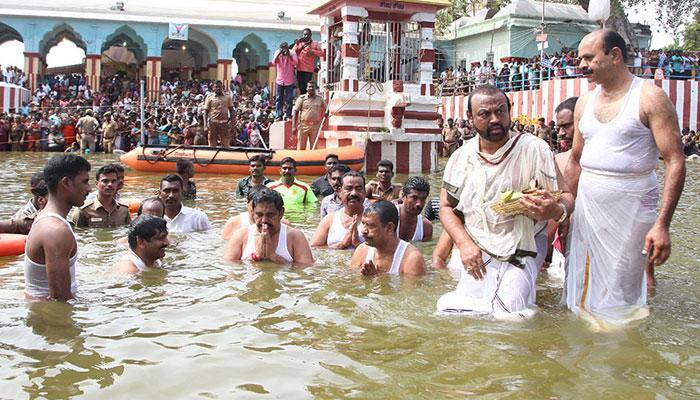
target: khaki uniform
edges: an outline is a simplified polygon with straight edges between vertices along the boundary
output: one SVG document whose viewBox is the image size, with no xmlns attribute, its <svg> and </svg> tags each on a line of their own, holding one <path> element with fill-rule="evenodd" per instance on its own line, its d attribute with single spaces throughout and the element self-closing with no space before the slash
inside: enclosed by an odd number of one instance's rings
<svg viewBox="0 0 700 400">
<path fill-rule="evenodd" d="M 79 131 L 80 137 L 81 150 L 89 149 L 92 154 L 95 150 L 95 145 L 96 131 L 99 125 L 98 120 L 93 117 L 89 115 L 85 115 L 78 120 L 76 127 Z"/>
<path fill-rule="evenodd" d="M 458 140 L 460 139 L 461 135 L 456 125 L 451 128 L 446 124 L 442 131 L 443 139 L 443 156 L 448 157 L 460 146 Z"/>
<path fill-rule="evenodd" d="M 227 148 L 230 146 L 230 130 L 229 119 L 232 117 L 229 112 L 233 105 L 231 96 L 224 93 L 220 95 L 213 93 L 208 96 L 205 100 L 203 109 L 207 112 L 207 116 L 209 120 L 209 146 L 214 147 L 218 146 L 220 141 L 222 147 Z"/>
<path fill-rule="evenodd" d="M 105 123 L 103 126 L 103 144 L 105 153 L 112 153 L 114 148 L 114 143 L 118 127 L 117 122 L 113 122 Z"/>
<path fill-rule="evenodd" d="M 85 203 L 79 210 L 72 212 L 71 219 L 77 227 L 103 228 L 108 227 L 116 227 L 129 224 L 131 221 L 128 204 L 115 201 L 115 207 L 110 214 L 102 205 L 98 199 Z"/>
<path fill-rule="evenodd" d="M 299 112 L 298 133 L 299 133 L 298 148 L 302 150 L 306 149 L 307 139 L 309 142 L 309 149 L 313 146 L 320 127 L 323 113 L 325 109 L 325 103 L 321 96 L 316 95 L 312 99 L 308 94 L 304 94 L 297 99 L 294 106 L 294 111 Z"/>
<path fill-rule="evenodd" d="M 372 180 L 366 186 L 366 194 L 368 199 L 373 200 L 382 199 L 380 200 L 392 201 L 401 198 L 402 184 L 392 184 L 390 188 L 384 191 L 381 190 L 379 186 L 379 182 Z"/>
</svg>

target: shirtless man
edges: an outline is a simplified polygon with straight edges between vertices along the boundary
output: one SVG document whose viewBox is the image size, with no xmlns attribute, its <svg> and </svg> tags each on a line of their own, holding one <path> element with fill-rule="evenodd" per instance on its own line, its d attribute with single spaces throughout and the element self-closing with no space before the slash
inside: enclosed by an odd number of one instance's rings
<svg viewBox="0 0 700 400">
<path fill-rule="evenodd" d="M 404 184 L 402 190 L 401 204 L 399 207 L 400 221 L 397 230 L 399 237 L 403 240 L 411 242 L 416 241 L 428 241 L 432 239 L 433 228 L 431 222 L 421 214 L 426 204 L 430 189 L 429 183 L 423 177 L 413 176 L 408 179 Z"/>
<path fill-rule="evenodd" d="M 661 88 L 630 73 L 626 65 L 627 47 L 623 38 L 614 31 L 603 29 L 594 31 L 584 37 L 579 46 L 580 68 L 589 81 L 597 84 L 596 89 L 581 96 L 577 102 L 574 114 L 575 133 L 572 151 L 565 172 L 567 180 L 576 191 L 571 238 L 567 259 L 566 296 L 567 306 L 574 312 L 601 318 L 607 323 L 621 324 L 646 316 L 647 288 L 644 284 L 644 264 L 662 265 L 668 258 L 672 249 L 669 227 L 684 186 L 686 169 L 676 112 L 670 100 Z M 659 188 L 656 173 L 659 155 L 665 164 L 663 194 L 658 212 Z"/>
<path fill-rule="evenodd" d="M 228 241 L 233 233 L 240 228 L 247 227 L 253 224 L 253 219 L 252 198 L 255 193 L 265 187 L 260 184 L 249 189 L 246 196 L 247 197 L 246 212 L 230 217 L 223 227 L 221 235 L 223 240 Z M 282 218 L 281 222 L 288 226 L 293 226 L 286 218 Z"/>
<path fill-rule="evenodd" d="M 168 237 L 167 223 L 163 218 L 149 215 L 142 215 L 133 221 L 129 229 L 128 242 L 130 250 L 128 254 L 118 263 L 114 267 L 112 273 L 124 275 L 137 274 L 143 272 L 146 267 L 156 268 L 160 268 L 161 264 L 160 260 L 165 256 L 165 250 L 170 244 Z"/>
<path fill-rule="evenodd" d="M 396 232 L 399 220 L 399 214 L 395 205 L 387 201 L 381 200 L 372 204 L 365 209 L 362 219 L 362 233 L 366 241 L 355 250 L 351 260 L 351 267 L 359 269 L 362 275 L 370 276 L 382 273 L 388 273 L 394 275 L 402 274 L 414 276 L 425 275 L 425 264 L 420 251 L 411 244 L 400 239 Z"/>
<path fill-rule="evenodd" d="M 24 259 L 25 289 L 26 298 L 34 300 L 52 300 L 66 301 L 74 297 L 77 290 L 77 283 L 75 279 L 75 265 L 78 254 L 77 243 L 71 227 L 66 218 L 71 208 L 81 206 L 90 190 L 89 179 L 90 164 L 82 157 L 72 154 L 68 154 L 55 157 L 49 160 L 44 168 L 44 178 L 49 191 L 49 198 L 46 206 L 35 220 L 26 242 L 26 250 Z"/>
<path fill-rule="evenodd" d="M 277 264 L 287 264 L 310 265 L 314 262 L 310 247 L 302 232 L 281 223 L 284 212 L 283 200 L 279 193 L 268 188 L 262 188 L 253 194 L 251 201 L 253 213 L 253 224 L 247 227 L 243 227 L 234 232 L 224 251 L 224 259 L 231 261 L 245 260 L 260 261 L 267 260 Z"/>
<path fill-rule="evenodd" d="M 364 175 L 355 171 L 351 171 L 344 174 L 341 179 L 341 185 L 340 196 L 343 207 L 342 209 L 328 214 L 321 221 L 311 241 L 311 245 L 315 247 L 324 246 L 339 249 L 355 248 L 365 241 L 360 232 L 360 224 L 365 202 L 365 182 Z"/>
</svg>

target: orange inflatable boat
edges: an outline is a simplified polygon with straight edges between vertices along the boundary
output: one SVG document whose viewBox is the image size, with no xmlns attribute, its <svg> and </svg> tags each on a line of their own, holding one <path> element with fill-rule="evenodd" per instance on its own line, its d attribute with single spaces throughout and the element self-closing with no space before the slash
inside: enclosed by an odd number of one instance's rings
<svg viewBox="0 0 700 400">
<path fill-rule="evenodd" d="M 329 149 L 305 150 L 279 150 L 273 151 L 256 148 L 243 148 L 239 147 L 229 149 L 200 146 L 149 146 L 139 147 L 121 156 L 121 161 L 126 165 L 138 171 L 171 172 L 176 172 L 176 161 L 184 159 L 192 161 L 197 173 L 227 174 L 236 174 L 245 175 L 249 174 L 249 168 L 248 159 L 256 154 L 264 154 L 271 155 L 272 159 L 267 163 L 266 174 L 273 176 L 279 174 L 280 162 L 284 157 L 293 157 L 297 163 L 297 175 L 315 175 L 319 176 L 325 174 L 325 155 L 330 154 L 337 154 L 341 162 L 353 170 L 361 170 L 364 165 L 365 151 L 355 146 L 347 146 Z"/>
<path fill-rule="evenodd" d="M 5 256 L 14 256 L 19 255 L 24 253 L 27 235 L 17 234 L 0 234 L 0 257 Z"/>
</svg>

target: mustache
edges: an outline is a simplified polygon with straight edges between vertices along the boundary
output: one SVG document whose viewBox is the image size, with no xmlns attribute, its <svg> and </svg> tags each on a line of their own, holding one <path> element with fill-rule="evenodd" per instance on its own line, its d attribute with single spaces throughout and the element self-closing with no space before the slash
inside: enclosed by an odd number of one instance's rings
<svg viewBox="0 0 700 400">
<path fill-rule="evenodd" d="M 593 73 L 593 70 L 589 68 L 582 68 L 581 70 L 582 74 L 586 75 L 589 74 Z"/>
<path fill-rule="evenodd" d="M 359 200 L 360 198 L 359 196 L 355 195 L 349 195 L 348 198 L 348 200 Z"/>
</svg>

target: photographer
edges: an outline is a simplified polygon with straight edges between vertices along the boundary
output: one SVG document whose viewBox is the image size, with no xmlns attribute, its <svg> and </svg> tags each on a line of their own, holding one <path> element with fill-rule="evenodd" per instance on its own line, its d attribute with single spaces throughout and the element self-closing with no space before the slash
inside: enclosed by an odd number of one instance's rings
<svg viewBox="0 0 700 400">
<path fill-rule="evenodd" d="M 283 104 L 284 106 L 285 116 L 286 120 L 291 118 L 294 93 L 294 68 L 298 62 L 297 54 L 294 50 L 290 50 L 289 46 L 287 42 L 282 42 L 279 49 L 275 53 L 272 60 L 272 64 L 276 66 L 276 78 L 275 82 L 277 86 L 276 109 L 276 116 L 278 120 L 282 119 Z"/>
<path fill-rule="evenodd" d="M 307 83 L 312 80 L 316 64 L 316 59 L 322 55 L 323 51 L 317 42 L 312 40 L 311 31 L 309 28 L 305 28 L 302 32 L 302 37 L 296 40 L 293 49 L 298 56 L 298 61 L 296 77 L 297 77 L 297 83 L 301 94 L 306 94 Z"/>
</svg>

